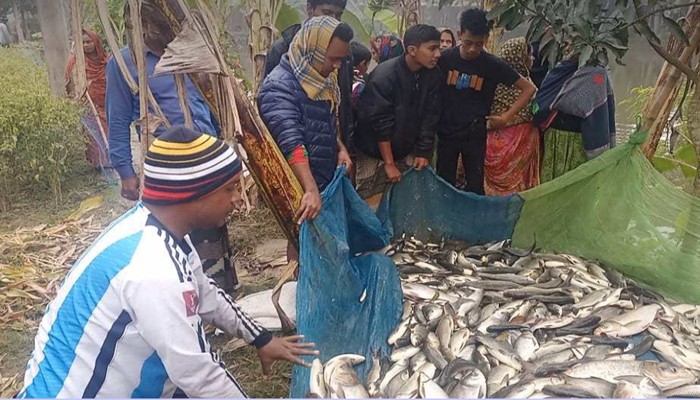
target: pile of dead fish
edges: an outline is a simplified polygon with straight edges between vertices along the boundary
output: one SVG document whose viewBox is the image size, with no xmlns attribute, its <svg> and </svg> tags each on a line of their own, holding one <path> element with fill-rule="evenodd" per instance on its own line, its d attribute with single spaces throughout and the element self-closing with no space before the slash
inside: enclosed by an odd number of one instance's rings
<svg viewBox="0 0 700 400">
<path fill-rule="evenodd" d="M 425 244 L 411 238 L 402 238 L 385 252 L 394 259 L 401 276 L 405 302 L 401 321 L 387 341 L 394 348 L 388 360 L 375 356 L 370 360 L 355 354 L 339 355 L 322 364 L 317 358 L 311 368 L 310 391 L 312 396 L 336 398 L 384 397 L 395 398 L 540 398 L 557 397 L 618 398 L 700 397 L 700 385 L 696 385 L 700 371 L 700 306 L 676 303 L 637 285 L 617 272 L 602 268 L 599 264 L 570 255 L 538 253 L 511 248 L 508 241 L 485 246 L 466 247 L 457 243 Z M 352 366 L 371 361 L 372 367 L 363 381 Z"/>
</svg>

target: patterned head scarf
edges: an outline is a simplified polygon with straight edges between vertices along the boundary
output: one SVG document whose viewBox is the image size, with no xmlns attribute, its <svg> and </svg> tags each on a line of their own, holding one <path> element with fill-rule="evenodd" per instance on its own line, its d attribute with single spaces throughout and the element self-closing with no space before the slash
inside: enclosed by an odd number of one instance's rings
<svg viewBox="0 0 700 400">
<path fill-rule="evenodd" d="M 340 22 L 330 17 L 324 16 L 311 18 L 303 24 L 300 30 L 294 37 L 287 54 L 294 74 L 309 98 L 313 100 L 327 100 L 331 102 L 333 108 L 336 109 L 340 101 L 340 92 L 338 84 L 338 74 L 335 70 L 327 77 L 323 77 L 318 70 L 322 67 L 327 50 L 334 32 Z"/>
<path fill-rule="evenodd" d="M 529 80 L 529 71 L 526 65 L 526 59 L 529 53 L 529 46 L 524 36 L 507 40 L 501 47 L 499 54 L 500 58 L 523 77 Z M 500 84 L 497 87 L 491 112 L 492 115 L 499 115 L 510 109 L 517 99 L 520 94 L 520 89 L 512 86 L 507 86 Z M 518 114 L 512 123 L 513 125 L 532 120 L 532 115 L 530 111 L 530 107 L 525 106 Z"/>
<path fill-rule="evenodd" d="M 89 37 L 94 46 L 96 56 L 92 58 L 87 57 L 87 52 L 85 59 L 87 77 L 88 81 L 103 80 L 105 79 L 105 70 L 108 59 L 108 56 L 98 35 L 94 31 L 83 29 L 83 33 Z M 75 54 L 70 54 L 65 72 L 65 79 L 68 80 L 76 62 L 76 58 Z"/>
<path fill-rule="evenodd" d="M 383 35 L 373 38 L 371 45 L 377 55 L 377 63 L 381 63 L 395 57 L 399 56 L 404 53 L 404 47 L 401 40 L 398 36 L 391 34 L 383 34 Z"/>
</svg>

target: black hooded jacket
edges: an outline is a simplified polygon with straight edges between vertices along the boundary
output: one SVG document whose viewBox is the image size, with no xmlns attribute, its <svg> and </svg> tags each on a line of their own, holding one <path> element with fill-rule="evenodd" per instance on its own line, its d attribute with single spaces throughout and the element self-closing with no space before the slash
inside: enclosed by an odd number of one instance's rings
<svg viewBox="0 0 700 400">
<path fill-rule="evenodd" d="M 442 75 L 437 67 L 430 69 L 423 68 L 417 73 L 412 72 L 406 64 L 405 57 L 401 56 L 386 61 L 378 65 L 369 76 L 358 103 L 358 122 L 355 134 L 355 147 L 366 155 L 381 159 L 378 142 L 390 141 L 394 159 L 399 160 L 410 154 L 420 157 L 431 158 L 433 146 L 440 118 L 441 102 Z"/>
</svg>

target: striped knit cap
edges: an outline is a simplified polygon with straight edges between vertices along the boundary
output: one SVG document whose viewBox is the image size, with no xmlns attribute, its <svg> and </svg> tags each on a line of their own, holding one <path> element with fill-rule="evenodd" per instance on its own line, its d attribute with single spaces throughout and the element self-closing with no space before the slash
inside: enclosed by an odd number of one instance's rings
<svg viewBox="0 0 700 400">
<path fill-rule="evenodd" d="M 242 165 L 236 154 L 230 146 L 210 135 L 199 133 L 185 127 L 180 126 L 171 128 L 158 137 L 149 148 L 144 165 L 145 178 L 142 199 L 144 203 L 159 205 L 170 205 L 190 202 L 213 192 L 242 171 Z"/>
</svg>

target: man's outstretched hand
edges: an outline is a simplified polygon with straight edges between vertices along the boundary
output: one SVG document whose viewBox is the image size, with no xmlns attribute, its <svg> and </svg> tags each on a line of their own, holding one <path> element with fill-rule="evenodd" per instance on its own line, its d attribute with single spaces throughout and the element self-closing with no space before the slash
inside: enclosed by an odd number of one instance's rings
<svg viewBox="0 0 700 400">
<path fill-rule="evenodd" d="M 273 337 L 271 341 L 257 351 L 262 366 L 263 374 L 268 375 L 275 361 L 282 360 L 301 365 L 307 367 L 311 366 L 302 360 L 299 355 L 310 355 L 314 356 L 320 353 L 316 350 L 312 350 L 316 343 L 302 343 L 303 335 L 296 335 L 282 338 Z"/>
</svg>

